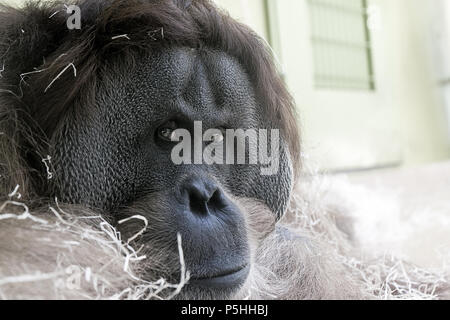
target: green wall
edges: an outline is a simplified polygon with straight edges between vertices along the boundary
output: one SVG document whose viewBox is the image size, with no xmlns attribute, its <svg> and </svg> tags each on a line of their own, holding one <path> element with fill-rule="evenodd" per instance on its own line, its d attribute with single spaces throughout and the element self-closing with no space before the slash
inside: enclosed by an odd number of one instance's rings
<svg viewBox="0 0 450 320">
<path fill-rule="evenodd" d="M 437 79 L 434 73 L 431 31 L 433 5 L 430 1 L 412 0 L 373 0 L 368 3 L 379 10 L 379 28 L 371 32 L 377 89 L 373 92 L 314 89 L 310 35 L 309 15 L 307 0 L 268 0 L 271 39 L 283 69 L 288 85 L 298 104 L 305 152 L 322 168 L 333 170 L 365 168 L 395 164 L 412 165 L 450 159 L 450 149 L 447 118 L 441 99 Z M 262 21 L 267 22 L 263 0 L 245 1 L 217 1 L 230 9 L 231 14 L 248 23 L 266 37 L 268 28 L 261 27 Z M 243 15 L 242 3 L 253 9 Z M 248 17 L 250 11 L 259 17 Z"/>
</svg>

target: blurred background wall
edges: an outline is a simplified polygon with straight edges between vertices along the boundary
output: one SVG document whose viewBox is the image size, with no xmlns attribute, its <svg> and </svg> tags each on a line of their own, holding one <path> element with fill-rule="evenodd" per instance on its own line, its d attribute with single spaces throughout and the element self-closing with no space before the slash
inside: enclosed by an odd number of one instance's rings
<svg viewBox="0 0 450 320">
<path fill-rule="evenodd" d="M 255 29 L 272 47 L 280 65 L 280 69 L 297 103 L 302 132 L 304 154 L 323 171 L 349 171 L 394 166 L 408 166 L 443 161 L 450 158 L 450 32 L 450 1 L 442 0 L 426 1 L 418 0 L 215 0 L 220 6 L 229 11 L 232 16 Z M 21 4 L 22 0 L 7 0 L 11 3 Z"/>
<path fill-rule="evenodd" d="M 272 45 L 277 56 L 287 83 L 297 102 L 305 154 L 322 169 L 332 171 L 356 170 L 389 166 L 406 166 L 447 160 L 450 156 L 450 44 L 449 1 L 395 0 L 216 0 L 239 20 L 250 25 Z"/>
</svg>

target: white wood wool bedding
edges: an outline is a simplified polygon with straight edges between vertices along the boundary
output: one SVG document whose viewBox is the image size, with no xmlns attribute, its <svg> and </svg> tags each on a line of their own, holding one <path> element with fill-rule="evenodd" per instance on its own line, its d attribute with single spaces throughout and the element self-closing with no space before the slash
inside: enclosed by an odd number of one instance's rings
<svg viewBox="0 0 450 320">
<path fill-rule="evenodd" d="M 27 205 L 20 201 L 20 186 L 9 195 L 10 200 L 0 205 L 0 224 L 6 224 L 9 231 L 0 234 L 0 298 L 6 299 L 173 299 L 189 279 L 188 270 L 184 270 L 183 253 L 181 249 L 182 238 L 178 237 L 181 266 L 181 283 L 170 284 L 163 279 L 155 282 L 149 282 L 139 276 L 139 272 L 145 265 L 146 257 L 139 254 L 139 249 L 123 241 L 120 234 L 109 224 L 99 216 L 79 208 L 62 209 L 56 204 L 45 213 L 29 212 Z M 327 177 L 304 174 L 294 192 L 289 211 L 280 223 L 300 235 L 306 235 L 315 242 L 327 249 L 327 258 L 331 263 L 342 264 L 347 272 L 344 281 L 353 281 L 363 292 L 362 299 L 448 299 L 450 290 L 448 268 L 444 266 L 439 269 L 424 269 L 393 256 L 376 256 L 363 250 L 359 244 L 361 239 L 357 239 L 352 229 L 355 225 L 353 217 L 355 205 L 361 197 L 355 198 L 350 182 L 331 183 Z M 265 295 L 251 290 L 243 297 L 251 299 L 266 297 L 277 299 L 276 293 Z M 131 219 L 139 219 L 145 222 L 143 217 L 137 215 Z M 144 230 L 134 236 L 139 237 Z"/>
</svg>

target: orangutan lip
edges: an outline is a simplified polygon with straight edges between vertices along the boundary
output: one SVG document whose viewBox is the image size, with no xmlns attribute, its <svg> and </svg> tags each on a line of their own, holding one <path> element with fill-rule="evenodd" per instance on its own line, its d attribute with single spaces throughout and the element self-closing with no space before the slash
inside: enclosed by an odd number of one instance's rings
<svg viewBox="0 0 450 320">
<path fill-rule="evenodd" d="M 219 274 L 205 277 L 196 278 L 192 278 L 188 283 L 199 286 L 208 287 L 224 288 L 231 287 L 235 287 L 243 284 L 247 278 L 250 270 L 250 265 L 245 265 L 236 269 L 225 271 Z"/>
</svg>

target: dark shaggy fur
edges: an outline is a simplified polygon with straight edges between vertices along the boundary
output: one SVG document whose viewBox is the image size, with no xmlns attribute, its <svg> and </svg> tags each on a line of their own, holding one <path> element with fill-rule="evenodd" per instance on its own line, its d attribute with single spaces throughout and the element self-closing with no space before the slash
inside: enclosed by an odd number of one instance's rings
<svg viewBox="0 0 450 320">
<path fill-rule="evenodd" d="M 299 136 L 293 102 L 274 66 L 270 50 L 258 36 L 247 27 L 237 22 L 220 10 L 210 0 L 182 1 L 168 1 L 116 0 L 112 1 L 77 1 L 83 12 L 91 13 L 82 15 L 82 30 L 69 30 L 65 27 L 67 16 L 61 2 L 27 3 L 22 10 L 4 6 L 0 7 L 0 64 L 4 63 L 5 69 L 0 80 L 0 148 L 3 152 L 0 156 L 2 182 L 0 187 L 3 195 L 20 183 L 25 199 L 36 200 L 37 191 L 47 188 L 42 160 L 48 154 L 48 147 L 53 137 L 58 134 L 58 125 L 63 117 L 71 117 L 75 122 L 82 105 L 91 105 L 96 96 L 96 83 L 102 81 L 102 75 L 110 62 L 132 61 L 136 53 L 143 50 L 151 52 L 155 47 L 181 45 L 195 48 L 205 46 L 223 51 L 238 59 L 251 77 L 263 110 L 276 128 L 282 128 L 282 134 L 288 142 L 295 168 L 299 167 Z M 71 69 L 61 75 L 46 92 L 48 86 L 70 62 L 77 68 L 76 79 Z M 128 38 L 111 39 L 125 33 Z M 34 185 L 28 177 L 33 177 Z"/>
</svg>

